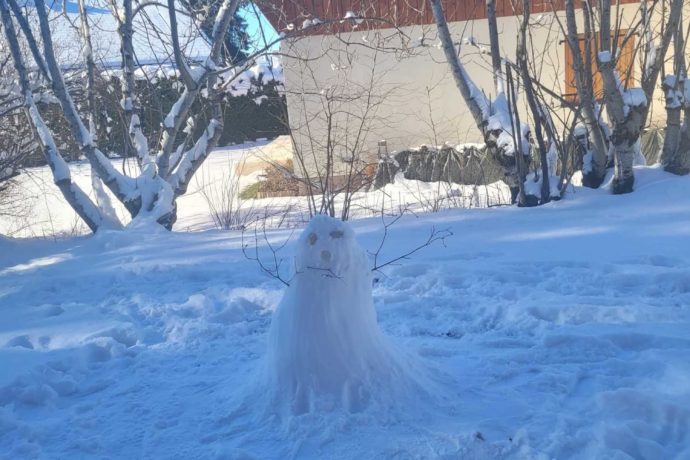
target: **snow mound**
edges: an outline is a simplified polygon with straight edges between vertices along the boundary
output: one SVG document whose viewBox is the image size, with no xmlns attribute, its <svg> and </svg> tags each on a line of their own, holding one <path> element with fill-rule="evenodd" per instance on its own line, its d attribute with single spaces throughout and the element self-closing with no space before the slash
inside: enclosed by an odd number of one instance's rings
<svg viewBox="0 0 690 460">
<path fill-rule="evenodd" d="M 272 320 L 266 362 L 265 377 L 275 395 L 272 402 L 287 403 L 290 412 L 298 413 L 338 407 L 350 411 L 360 411 L 373 399 L 378 399 L 383 395 L 378 391 L 385 390 L 384 395 L 403 391 L 408 381 L 403 354 L 392 346 L 379 328 L 372 296 L 372 277 L 367 255 L 355 239 L 353 230 L 345 223 L 323 215 L 313 217 L 297 242 L 294 277 Z"/>
</svg>

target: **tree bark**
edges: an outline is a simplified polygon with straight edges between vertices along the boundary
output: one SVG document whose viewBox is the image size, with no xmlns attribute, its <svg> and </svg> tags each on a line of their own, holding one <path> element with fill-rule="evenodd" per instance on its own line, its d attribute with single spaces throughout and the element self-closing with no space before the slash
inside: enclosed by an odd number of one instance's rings
<svg viewBox="0 0 690 460">
<path fill-rule="evenodd" d="M 496 17 L 496 0 L 487 0 L 487 15 L 489 30 L 491 55 L 494 83 L 494 87 L 498 90 L 503 87 L 503 68 L 498 37 L 498 29 Z"/>
<path fill-rule="evenodd" d="M 687 68 L 685 58 L 685 40 L 683 28 L 679 26 L 673 40 L 674 46 L 674 75 L 667 75 L 662 86 L 666 96 L 666 103 L 667 119 L 663 149 L 660 156 L 659 161 L 667 172 L 679 175 L 684 175 L 690 173 L 690 138 L 687 131 L 687 121 L 684 128 L 681 122 L 683 110 L 687 116 L 690 106 L 690 101 L 685 99 L 686 92 L 685 87 L 690 84 L 687 80 Z M 681 16 L 680 24 L 684 23 Z"/>
<path fill-rule="evenodd" d="M 121 43 L 121 54 L 122 58 L 121 65 L 123 75 L 122 84 L 122 99 L 121 103 L 124 113 L 125 124 L 128 128 L 128 135 L 124 144 L 124 156 L 129 157 L 130 146 L 134 147 L 136 156 L 144 176 L 151 178 L 156 174 L 155 165 L 149 151 L 147 140 L 142 131 L 137 102 L 135 96 L 135 80 L 134 76 L 135 70 L 133 39 L 133 17 L 132 0 L 123 0 L 122 17 L 116 15 L 119 22 L 118 30 Z"/>
<path fill-rule="evenodd" d="M 8 0 L 9 5 L 26 39 L 33 57 L 43 77 L 50 83 L 51 79 L 45 60 L 44 60 L 27 19 L 22 13 L 16 1 L 17 0 Z"/>
<path fill-rule="evenodd" d="M 489 115 L 489 102 L 483 93 L 477 88 L 469 77 L 459 59 L 447 24 L 440 0 L 431 0 L 432 9 L 442 47 L 457 87 L 468 106 L 478 128 L 484 134 Z"/>
<path fill-rule="evenodd" d="M 634 175 L 633 166 L 639 139 L 648 107 L 648 100 L 643 100 L 641 104 L 633 106 L 626 104 L 619 88 L 620 82 L 615 73 L 613 62 L 609 58 L 599 61 L 599 70 L 602 76 L 606 100 L 607 110 L 613 124 L 613 131 L 611 135 L 611 140 L 614 150 L 614 175 L 612 193 L 617 194 L 623 194 L 632 192 L 634 188 Z"/>
<path fill-rule="evenodd" d="M 679 168 L 677 156 L 679 152 L 681 136 L 681 125 L 683 96 L 682 89 L 685 82 L 680 80 L 675 76 L 667 76 L 662 86 L 666 96 L 666 109 L 667 117 L 664 142 L 659 160 L 666 171 L 675 173 Z"/>
</svg>

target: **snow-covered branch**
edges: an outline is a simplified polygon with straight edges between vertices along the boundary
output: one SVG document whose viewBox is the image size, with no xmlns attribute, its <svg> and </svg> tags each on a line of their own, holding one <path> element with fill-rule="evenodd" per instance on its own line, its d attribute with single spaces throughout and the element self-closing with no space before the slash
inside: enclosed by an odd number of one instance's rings
<svg viewBox="0 0 690 460">
<path fill-rule="evenodd" d="M 52 171 L 54 181 L 60 190 L 65 199 L 90 228 L 94 232 L 98 229 L 103 219 L 98 208 L 78 185 L 72 182 L 69 167 L 60 154 L 52 135 L 42 118 L 34 102 L 28 78 L 28 73 L 24 63 L 18 40 L 10 14 L 9 8 L 6 0 L 0 0 L 0 14 L 2 18 L 3 29 L 11 52 L 22 92 L 24 96 L 24 105 L 38 133 L 39 138 L 42 145 L 45 158 Z"/>
<path fill-rule="evenodd" d="M 110 189 L 125 205 L 130 212 L 135 215 L 140 205 L 137 192 L 133 181 L 116 170 L 106 156 L 96 148 L 91 134 L 82 121 L 71 96 L 67 90 L 60 67 L 57 62 L 54 52 L 51 31 L 44 0 L 35 0 L 35 4 L 43 43 L 45 60 L 52 79 L 53 92 L 59 101 L 73 136 L 96 172 Z"/>
</svg>

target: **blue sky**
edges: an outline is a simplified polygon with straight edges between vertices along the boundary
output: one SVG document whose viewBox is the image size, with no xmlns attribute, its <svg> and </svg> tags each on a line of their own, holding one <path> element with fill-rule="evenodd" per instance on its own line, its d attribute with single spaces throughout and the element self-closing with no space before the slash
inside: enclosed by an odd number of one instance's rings
<svg viewBox="0 0 690 460">
<path fill-rule="evenodd" d="M 266 42 L 270 43 L 278 38 L 278 34 L 263 14 L 262 15 L 259 11 L 257 6 L 256 10 L 259 14 L 258 17 L 253 7 L 251 5 L 244 7 L 240 13 L 248 22 L 248 33 L 253 38 L 255 49 L 261 49 L 266 46 L 264 40 L 264 35 Z M 276 50 L 280 47 L 277 43 L 271 50 Z"/>
</svg>

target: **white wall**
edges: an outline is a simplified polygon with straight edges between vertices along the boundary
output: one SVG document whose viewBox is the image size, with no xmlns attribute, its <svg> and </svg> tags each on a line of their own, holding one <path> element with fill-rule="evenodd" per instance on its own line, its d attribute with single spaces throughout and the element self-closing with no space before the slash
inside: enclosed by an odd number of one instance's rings
<svg viewBox="0 0 690 460">
<path fill-rule="evenodd" d="M 331 139 L 336 151 L 359 152 L 370 161 L 375 160 L 378 140 L 387 140 L 389 152 L 423 144 L 482 142 L 481 135 L 456 87 L 441 49 L 436 47 L 437 42 L 435 26 L 417 26 L 402 28 L 403 34 L 413 42 L 422 36 L 429 47 L 408 47 L 408 51 L 401 51 L 408 40 L 393 30 L 369 31 L 355 31 L 334 36 L 311 36 L 284 43 L 282 51 L 289 56 L 284 60 L 289 116 L 297 150 L 303 153 L 307 170 L 313 171 L 316 163 L 323 167 L 328 138 L 326 93 L 339 98 L 329 106 L 339 113 L 332 117 Z M 535 67 L 540 83 L 559 94 L 563 94 L 565 83 L 565 43 L 559 20 L 565 26 L 565 17 L 560 13 L 557 18 L 554 14 L 533 15 L 531 29 Z M 494 93 L 490 57 L 477 47 L 466 44 L 462 48 L 461 59 L 476 84 L 488 94 Z M 450 23 L 451 34 L 458 40 L 471 37 L 488 49 L 488 26 L 486 20 Z M 519 23 L 518 17 L 498 18 L 498 25 L 503 56 L 514 59 Z M 623 7 L 622 29 L 630 28 L 638 19 L 638 5 L 630 4 Z M 663 95 L 659 90 L 653 101 L 652 122 L 664 120 Z M 558 118 L 565 120 L 571 115 L 554 99 L 547 99 Z M 360 122 L 365 112 L 367 129 L 358 137 Z M 375 89 L 372 95 L 365 91 L 373 84 Z M 367 100 L 377 101 L 373 110 Z M 641 76 L 638 68 L 635 76 Z"/>
</svg>

